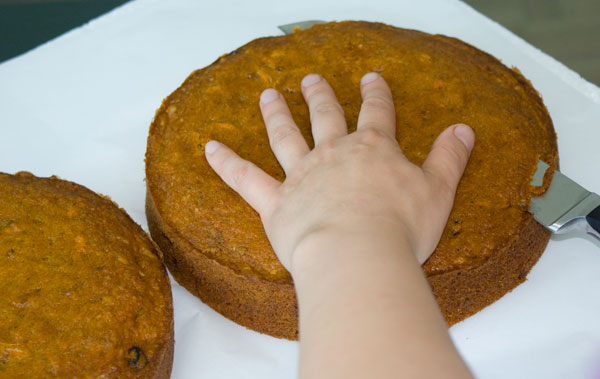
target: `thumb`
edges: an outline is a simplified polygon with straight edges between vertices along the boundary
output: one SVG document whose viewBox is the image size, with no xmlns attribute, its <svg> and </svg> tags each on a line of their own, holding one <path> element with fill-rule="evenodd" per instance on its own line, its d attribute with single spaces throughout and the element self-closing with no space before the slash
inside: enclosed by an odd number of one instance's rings
<svg viewBox="0 0 600 379">
<path fill-rule="evenodd" d="M 450 195 L 454 196 L 455 191 L 466 166 L 475 141 L 475 136 L 473 130 L 468 126 L 464 124 L 456 124 L 449 127 L 440 134 L 433 144 L 431 150 L 422 167 L 426 174 L 432 175 L 445 191 L 450 191 Z"/>
</svg>

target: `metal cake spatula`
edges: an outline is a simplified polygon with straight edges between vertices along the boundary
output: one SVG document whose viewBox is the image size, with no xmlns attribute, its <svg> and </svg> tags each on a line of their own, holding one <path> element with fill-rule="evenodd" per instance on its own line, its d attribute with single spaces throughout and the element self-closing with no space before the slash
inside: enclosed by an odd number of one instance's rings
<svg viewBox="0 0 600 379">
<path fill-rule="evenodd" d="M 529 209 L 535 220 L 554 233 L 560 234 L 572 232 L 584 232 L 593 236 L 600 240 L 600 195 L 588 191 L 558 171 L 555 171 L 548 189 L 542 196 L 531 199 Z M 542 186 L 544 175 L 549 165 L 540 160 L 537 165 L 537 169 L 531 181 L 532 186 Z"/>
<path fill-rule="evenodd" d="M 305 20 L 307 21 L 302 21 L 278 26 L 278 27 L 283 33 L 287 35 L 293 33 L 293 31 L 297 28 L 302 29 L 306 29 L 316 24 L 321 24 L 326 22 L 327 21 L 317 20 Z"/>
</svg>

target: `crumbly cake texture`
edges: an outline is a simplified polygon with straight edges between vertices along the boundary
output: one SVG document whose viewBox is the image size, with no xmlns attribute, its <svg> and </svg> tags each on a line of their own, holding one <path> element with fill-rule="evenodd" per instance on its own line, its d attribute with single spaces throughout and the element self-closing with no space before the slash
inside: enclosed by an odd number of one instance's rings
<svg viewBox="0 0 600 379">
<path fill-rule="evenodd" d="M 277 179 L 284 180 L 284 173 L 271 151 L 258 104 L 261 91 L 272 86 L 283 94 L 306 141 L 312 146 L 308 109 L 300 90 L 300 81 L 307 73 L 320 73 L 332 86 L 344 110 L 350 133 L 355 129 L 361 102 L 359 83 L 365 72 L 380 72 L 392 90 L 397 114 L 397 141 L 410 161 L 420 166 L 427 155 L 435 138 L 448 126 L 460 122 L 473 127 L 477 142 L 456 194 L 455 204 L 438 247 L 422 267 L 449 325 L 462 320 L 495 301 L 522 282 L 546 246 L 550 234 L 526 211 L 533 190 L 529 184 L 539 158 L 556 170 L 558 163 L 556 136 L 548 113 L 537 92 L 518 70 L 505 67 L 497 59 L 457 39 L 393 27 L 379 23 L 343 22 L 324 24 L 286 36 L 257 39 L 216 60 L 213 64 L 192 73 L 177 90 L 165 99 L 150 128 L 146 157 L 147 196 L 146 209 L 151 234 L 165 254 L 165 262 L 177 281 L 223 315 L 247 327 L 277 337 L 298 338 L 296 300 L 291 277 L 277 259 L 265 235 L 259 216 L 212 171 L 204 157 L 203 147 L 208 140 L 218 139 Z"/>
<path fill-rule="evenodd" d="M 161 253 L 142 229 L 109 199 L 98 195 L 80 185 L 55 178 L 39 178 L 22 171 L 16 175 L 0 174 L 0 294 L 0 376 L 4 378 L 46 377 L 125 378 L 170 378 L 174 345 L 172 301 L 169 280 L 161 260 Z"/>
</svg>

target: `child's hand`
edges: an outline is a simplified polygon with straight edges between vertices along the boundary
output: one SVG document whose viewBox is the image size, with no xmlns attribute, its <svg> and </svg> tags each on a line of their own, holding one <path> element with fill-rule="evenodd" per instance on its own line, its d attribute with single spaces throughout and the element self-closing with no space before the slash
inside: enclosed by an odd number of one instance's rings
<svg viewBox="0 0 600 379">
<path fill-rule="evenodd" d="M 401 151 L 395 138 L 396 119 L 391 92 L 385 81 L 378 74 L 370 73 L 363 77 L 361 84 L 362 104 L 356 132 L 348 134 L 344 115 L 332 89 L 323 78 L 315 74 L 307 75 L 302 82 L 302 91 L 310 111 L 315 148 L 311 151 L 294 122 L 283 96 L 273 89 L 266 89 L 261 96 L 260 105 L 272 148 L 287 177 L 281 184 L 251 163 L 242 159 L 227 147 L 211 140 L 205 147 L 208 162 L 221 178 L 245 199 L 260 215 L 268 237 L 281 262 L 294 275 L 293 267 L 303 256 L 294 256 L 299 247 L 315 236 L 329 235 L 335 238 L 355 238 L 370 239 L 395 238 L 408 245 L 422 265 L 436 247 L 452 207 L 456 187 L 462 174 L 474 143 L 474 134 L 467 125 L 452 125 L 438 137 L 421 168 L 408 161 Z"/>
<path fill-rule="evenodd" d="M 273 151 L 288 176 L 280 183 L 224 146 L 212 141 L 206 145 L 207 159 L 216 172 L 260 214 L 268 237 L 281 262 L 292 274 L 297 295 L 299 311 L 300 353 L 299 378 L 383 378 L 403 376 L 414 378 L 469 378 L 471 374 L 453 346 L 443 319 L 420 266 L 435 249 L 452 206 L 456 187 L 465 167 L 474 142 L 474 134 L 467 125 L 450 126 L 438 137 L 422 167 L 415 166 L 404 157 L 395 138 L 395 113 L 390 89 L 379 75 L 371 73 L 363 77 L 361 87 L 363 101 L 356 132 L 348 135 L 343 112 L 331 88 L 323 78 L 314 74 L 306 76 L 302 83 L 302 90 L 310 111 L 315 148 L 311 151 L 299 131 L 282 96 L 271 88 L 262 92 L 260 104 Z"/>
</svg>

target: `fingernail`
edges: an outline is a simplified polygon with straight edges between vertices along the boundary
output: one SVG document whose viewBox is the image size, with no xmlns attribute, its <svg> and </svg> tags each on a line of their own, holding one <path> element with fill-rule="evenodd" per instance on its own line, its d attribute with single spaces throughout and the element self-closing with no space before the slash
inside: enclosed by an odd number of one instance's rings
<svg viewBox="0 0 600 379">
<path fill-rule="evenodd" d="M 212 141 L 207 142 L 204 149 L 206 154 L 211 154 L 215 152 L 219 147 L 219 143 L 215 141 L 211 140 Z"/>
<path fill-rule="evenodd" d="M 374 72 L 371 72 L 364 75 L 361 80 L 361 85 L 364 85 L 369 83 L 379 78 L 380 76 L 379 74 Z"/>
<path fill-rule="evenodd" d="M 270 88 L 265 90 L 261 93 L 260 100 L 261 104 L 266 104 L 271 102 L 279 97 L 279 93 L 274 89 Z"/>
<path fill-rule="evenodd" d="M 301 83 L 301 86 L 306 88 L 320 81 L 322 78 L 320 75 L 316 74 L 309 74 L 304 77 Z"/>
<path fill-rule="evenodd" d="M 460 124 L 454 128 L 454 135 L 466 146 L 469 151 L 473 148 L 474 142 L 474 133 L 472 129 L 468 126 L 464 124 Z"/>
</svg>

